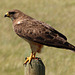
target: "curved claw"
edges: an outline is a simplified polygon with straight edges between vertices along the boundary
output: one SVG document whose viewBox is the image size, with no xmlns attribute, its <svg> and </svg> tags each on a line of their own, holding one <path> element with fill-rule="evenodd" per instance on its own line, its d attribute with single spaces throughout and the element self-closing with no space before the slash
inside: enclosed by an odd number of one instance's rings
<svg viewBox="0 0 75 75">
<path fill-rule="evenodd" d="M 30 56 L 31 57 L 26 57 L 25 60 L 24 64 L 27 64 L 28 60 L 30 65 L 32 59 L 37 59 L 39 58 L 35 58 L 35 55 L 36 53 L 33 54 L 33 51 Z"/>
<path fill-rule="evenodd" d="M 25 61 L 27 58 L 26 56 Z"/>
<path fill-rule="evenodd" d="M 25 64 L 29 61 L 30 64 L 32 62 L 30 61 L 34 58 L 33 51 L 30 56 L 31 57 L 26 57 L 25 60 L 27 60 L 23 63 Z"/>
<path fill-rule="evenodd" d="M 23 63 L 26 64 L 29 60 L 29 64 L 31 62 L 32 58 L 33 57 L 27 57 L 25 62 Z"/>
</svg>

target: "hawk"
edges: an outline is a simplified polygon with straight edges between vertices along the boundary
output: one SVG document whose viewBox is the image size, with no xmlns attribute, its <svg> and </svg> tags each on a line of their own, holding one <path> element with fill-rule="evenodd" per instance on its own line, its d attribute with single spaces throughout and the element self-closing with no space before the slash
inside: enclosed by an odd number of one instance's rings
<svg viewBox="0 0 75 75">
<path fill-rule="evenodd" d="M 74 51 L 75 51 L 75 46 L 74 46 L 67 42 L 67 38 L 62 34 L 53 28 L 49 25 L 43 22 L 37 20 L 25 14 L 19 10 L 13 9 L 15 10 L 8 11 L 5 15 L 5 17 L 8 17 L 12 20 L 13 24 L 13 28 L 17 35 L 27 41 L 30 45 L 32 51 L 30 57 L 27 57 L 26 61 L 23 63 L 26 64 L 29 60 L 29 64 L 30 63 L 32 59 L 36 59 L 35 54 L 36 56 L 36 52 L 40 53 L 42 48 L 43 48 L 43 45 L 46 45 L 47 46 L 60 48 L 67 49 Z"/>
</svg>

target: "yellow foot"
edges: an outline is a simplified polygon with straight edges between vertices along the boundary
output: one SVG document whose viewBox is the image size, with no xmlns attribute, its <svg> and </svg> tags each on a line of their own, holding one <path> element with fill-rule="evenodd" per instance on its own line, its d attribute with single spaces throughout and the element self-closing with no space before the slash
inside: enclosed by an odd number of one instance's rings
<svg viewBox="0 0 75 75">
<path fill-rule="evenodd" d="M 26 64 L 27 64 L 28 60 L 30 64 L 32 59 L 38 59 L 36 58 L 35 58 L 35 54 L 31 53 L 30 57 L 27 57 L 25 62 L 23 63 Z"/>
<path fill-rule="evenodd" d="M 25 62 L 23 63 L 25 64 L 29 61 L 30 64 L 32 59 L 31 57 L 27 57 Z"/>
<path fill-rule="evenodd" d="M 34 55 L 31 59 L 31 57 L 27 57 L 24 63 L 25 64 L 27 64 L 28 60 L 30 65 L 31 64 L 31 60 L 34 59 L 40 60 L 39 59 L 38 57 L 34 57 Z"/>
</svg>

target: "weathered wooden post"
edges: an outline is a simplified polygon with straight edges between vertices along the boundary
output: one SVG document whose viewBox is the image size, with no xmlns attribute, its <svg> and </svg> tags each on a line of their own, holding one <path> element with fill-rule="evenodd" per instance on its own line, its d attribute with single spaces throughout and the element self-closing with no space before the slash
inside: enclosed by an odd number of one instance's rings
<svg viewBox="0 0 75 75">
<path fill-rule="evenodd" d="M 32 59 L 31 64 L 27 63 L 25 66 L 25 70 L 24 68 L 25 72 L 24 70 L 24 75 L 45 75 L 45 67 L 41 59 L 40 58 L 38 59 Z"/>
</svg>

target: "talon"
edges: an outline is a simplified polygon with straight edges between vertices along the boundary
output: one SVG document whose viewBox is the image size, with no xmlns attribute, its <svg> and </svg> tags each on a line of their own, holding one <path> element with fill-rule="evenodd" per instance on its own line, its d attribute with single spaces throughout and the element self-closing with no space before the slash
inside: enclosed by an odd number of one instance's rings
<svg viewBox="0 0 75 75">
<path fill-rule="evenodd" d="M 25 61 L 27 58 L 26 56 Z"/>
<path fill-rule="evenodd" d="M 27 57 L 25 62 L 23 63 L 25 64 L 29 61 L 30 64 L 32 58 L 31 57 Z"/>
<path fill-rule="evenodd" d="M 35 55 L 36 53 L 33 54 L 33 51 L 30 56 L 31 57 L 27 57 L 25 58 L 26 62 L 25 60 L 24 64 L 27 64 L 28 60 L 30 65 L 32 59 L 38 59 L 37 57 L 35 58 Z"/>
<path fill-rule="evenodd" d="M 30 56 L 31 57 L 26 57 L 25 60 L 27 60 L 23 63 L 25 64 L 29 61 L 30 64 L 31 62 L 31 61 L 33 58 L 33 51 Z"/>
</svg>

